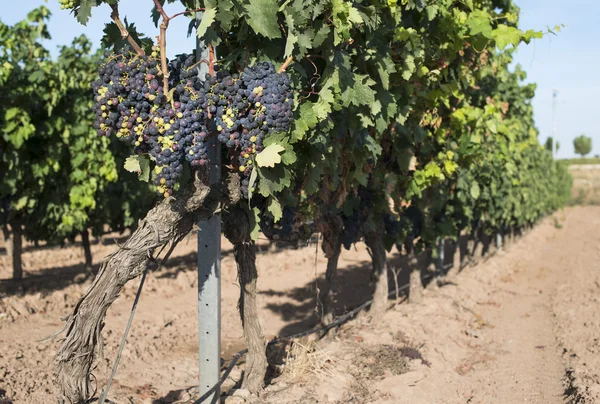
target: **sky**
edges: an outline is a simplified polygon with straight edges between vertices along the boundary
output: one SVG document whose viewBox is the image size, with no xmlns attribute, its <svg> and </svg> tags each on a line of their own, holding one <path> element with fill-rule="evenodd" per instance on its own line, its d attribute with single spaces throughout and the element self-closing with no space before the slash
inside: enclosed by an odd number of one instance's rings
<svg viewBox="0 0 600 404">
<path fill-rule="evenodd" d="M 548 34 L 528 45 L 520 46 L 515 56 L 515 63 L 519 63 L 528 74 L 527 82 L 537 83 L 537 91 L 533 102 L 536 125 L 540 132 L 539 139 L 542 144 L 553 132 L 553 116 L 552 99 L 553 89 L 558 91 L 556 106 L 556 131 L 560 147 L 557 158 L 574 158 L 573 138 L 583 133 L 593 139 L 592 155 L 600 154 L 600 124 L 592 117 L 599 113 L 597 98 L 600 93 L 600 76 L 596 73 L 600 64 L 600 25 L 597 18 L 600 13 L 600 0 L 514 0 L 521 10 L 520 28 L 525 29 L 545 30 L 556 25 L 566 26 L 556 35 Z M 110 21 L 110 8 L 106 5 L 95 8 L 90 21 L 86 27 L 79 24 L 68 11 L 60 10 L 58 0 L 19 0 L 19 7 L 4 7 L 0 20 L 10 25 L 22 20 L 31 9 L 44 5 L 53 13 L 48 27 L 52 38 L 45 46 L 56 54 L 57 46 L 69 44 L 73 38 L 83 33 L 91 39 L 95 46 L 99 46 L 104 24 Z M 120 5 L 121 18 L 127 16 L 130 23 L 135 22 L 138 30 L 150 36 L 159 34 L 149 17 L 152 2 L 148 0 L 121 0 Z M 187 38 L 187 17 L 180 17 L 181 23 L 172 22 L 168 30 L 168 57 L 191 51 L 195 45 L 194 37 Z M 165 6 L 166 13 L 171 15 L 182 10 L 182 5 L 175 3 Z"/>
</svg>

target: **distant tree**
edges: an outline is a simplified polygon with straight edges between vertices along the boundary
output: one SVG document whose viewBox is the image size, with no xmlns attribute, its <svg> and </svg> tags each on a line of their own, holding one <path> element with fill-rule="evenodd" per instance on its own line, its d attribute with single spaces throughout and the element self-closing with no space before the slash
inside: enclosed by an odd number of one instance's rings
<svg viewBox="0 0 600 404">
<path fill-rule="evenodd" d="M 552 152 L 553 150 L 553 139 L 552 137 L 548 137 L 546 141 L 544 146 L 548 151 Z M 556 151 L 558 151 L 560 147 L 560 143 L 558 142 L 556 142 Z"/>
<path fill-rule="evenodd" d="M 580 136 L 574 139 L 574 145 L 575 153 L 579 154 L 583 157 L 592 151 L 592 138 L 588 137 L 583 134 L 580 135 Z"/>
</svg>

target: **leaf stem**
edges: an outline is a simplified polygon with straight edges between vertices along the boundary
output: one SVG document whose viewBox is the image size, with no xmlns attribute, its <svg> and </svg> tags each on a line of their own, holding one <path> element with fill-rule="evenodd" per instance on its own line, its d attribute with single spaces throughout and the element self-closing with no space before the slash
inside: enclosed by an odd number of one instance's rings
<svg viewBox="0 0 600 404">
<path fill-rule="evenodd" d="M 133 48 L 139 56 L 143 56 L 146 54 L 140 46 L 139 46 L 135 40 L 130 34 L 120 19 L 119 14 L 118 7 L 118 3 L 116 3 L 111 5 L 112 12 L 111 13 L 111 18 L 117 26 L 121 34 L 122 38 L 127 40 L 128 42 Z"/>
<path fill-rule="evenodd" d="M 191 10 L 186 10 L 182 12 L 177 13 L 167 18 L 170 20 L 181 15 L 183 15 L 189 13 L 197 12 L 201 11 L 205 11 L 205 8 L 199 8 Z"/>
</svg>

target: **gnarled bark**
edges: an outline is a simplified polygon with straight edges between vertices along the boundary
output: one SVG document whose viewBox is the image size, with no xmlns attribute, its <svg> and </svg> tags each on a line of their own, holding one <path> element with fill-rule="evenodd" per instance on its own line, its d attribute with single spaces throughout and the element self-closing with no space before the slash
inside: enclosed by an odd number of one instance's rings
<svg viewBox="0 0 600 404">
<path fill-rule="evenodd" d="M 388 295 L 389 291 L 386 258 L 386 253 L 383 240 L 383 229 L 379 228 L 366 234 L 365 241 L 371 253 L 373 268 L 373 276 L 375 280 L 375 288 L 373 296 L 373 302 L 369 314 L 374 317 L 381 315 L 388 309 Z"/>
<path fill-rule="evenodd" d="M 86 293 L 80 299 L 73 312 L 66 319 L 66 334 L 56 355 L 57 364 L 57 379 L 59 390 L 59 403 L 83 403 L 90 399 L 93 392 L 91 384 L 91 371 L 96 355 L 96 349 L 102 356 L 102 339 L 101 332 L 108 307 L 116 300 L 126 283 L 140 275 L 147 267 L 154 251 L 172 241 L 176 243 L 188 234 L 196 221 L 210 217 L 229 202 L 234 203 L 239 200 L 239 177 L 235 176 L 222 183 L 212 186 L 208 186 L 208 169 L 198 173 L 193 185 L 175 197 L 166 198 L 151 209 L 125 243 L 102 264 L 94 281 Z"/>
<path fill-rule="evenodd" d="M 334 314 L 332 309 L 333 299 L 333 292 L 340 254 L 341 254 L 342 240 L 343 222 L 339 216 L 330 215 L 324 218 L 324 225 L 322 229 L 323 238 L 322 249 L 327 259 L 327 264 L 324 284 L 319 297 L 319 301 L 321 305 L 321 323 L 326 326 L 334 320 Z"/>
<path fill-rule="evenodd" d="M 238 308 L 240 313 L 246 345 L 248 349 L 245 376 L 241 387 L 255 394 L 260 392 L 263 387 L 268 364 L 266 356 L 266 342 L 263 327 L 259 313 L 257 297 L 256 247 L 250 236 L 250 222 L 246 212 L 241 208 L 237 207 L 230 210 L 224 217 L 224 234 L 234 246 L 234 254 L 237 266 L 240 289 L 240 296 L 238 302 Z"/>
</svg>

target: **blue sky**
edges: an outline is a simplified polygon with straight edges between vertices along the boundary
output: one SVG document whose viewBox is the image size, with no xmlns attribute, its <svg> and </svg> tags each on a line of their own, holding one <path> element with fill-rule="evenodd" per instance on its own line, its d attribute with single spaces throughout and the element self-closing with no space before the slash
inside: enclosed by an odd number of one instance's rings
<svg viewBox="0 0 600 404">
<path fill-rule="evenodd" d="M 593 138 L 593 154 L 600 154 L 600 126 L 592 117 L 599 113 L 597 97 L 600 92 L 600 76 L 596 73 L 600 64 L 600 25 L 597 20 L 600 13 L 600 0 L 515 0 L 521 8 L 521 28 L 542 30 L 560 24 L 567 25 L 557 36 L 549 35 L 526 46 L 520 47 L 514 61 L 521 64 L 528 74 L 528 81 L 538 84 L 534 105 L 536 125 L 540 131 L 539 140 L 543 143 L 552 133 L 552 89 L 558 90 L 557 115 L 557 133 L 561 147 L 558 154 L 559 158 L 575 156 L 573 149 L 573 138 L 582 133 Z M 5 7 L 0 18 L 4 23 L 12 24 L 24 18 L 29 10 L 45 4 L 52 12 L 49 30 L 53 38 L 47 46 L 52 49 L 59 45 L 68 44 L 75 36 L 85 33 L 98 47 L 104 24 L 109 21 L 110 9 L 105 5 L 94 9 L 93 16 L 87 27 L 81 26 L 68 12 L 60 10 L 57 0 L 20 0 L 17 7 Z M 159 33 L 149 18 L 152 1 L 148 0 L 122 0 L 120 8 L 122 17 L 127 15 L 129 22 L 135 22 L 141 32 L 151 35 Z M 195 45 L 194 38 L 186 38 L 187 26 L 185 17 L 179 17 L 183 23 L 171 23 L 168 32 L 169 38 L 179 38 L 175 41 L 168 40 L 169 57 L 182 52 L 189 52 Z M 180 4 L 166 5 L 167 14 L 172 14 L 182 10 Z"/>
</svg>

